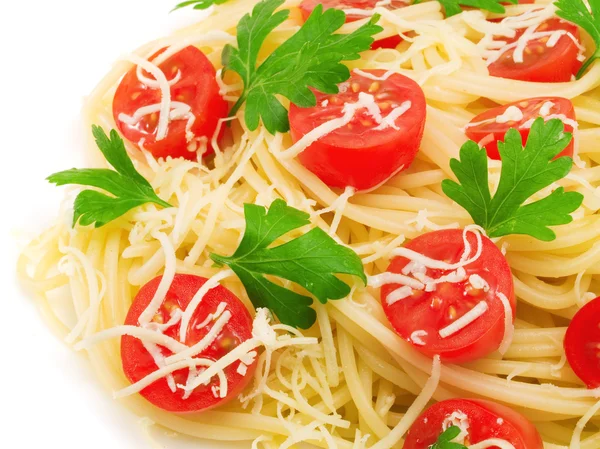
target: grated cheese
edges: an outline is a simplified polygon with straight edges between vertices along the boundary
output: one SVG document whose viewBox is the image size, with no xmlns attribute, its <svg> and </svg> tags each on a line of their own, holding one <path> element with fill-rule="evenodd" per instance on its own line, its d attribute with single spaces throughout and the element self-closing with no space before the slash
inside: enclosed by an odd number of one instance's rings
<svg viewBox="0 0 600 449">
<path fill-rule="evenodd" d="M 159 141 L 165 138 L 168 132 L 169 116 L 171 108 L 171 97 L 170 86 L 165 74 L 159 67 L 151 62 L 136 55 L 132 54 L 125 58 L 148 72 L 153 76 L 160 87 L 161 97 L 159 121 L 157 127 L 156 140 Z"/>
<path fill-rule="evenodd" d="M 223 329 L 229 321 L 232 315 L 230 311 L 225 311 L 217 320 L 210 330 L 198 343 L 167 358 L 167 363 L 172 363 L 183 360 L 189 357 L 192 357 L 202 352 L 212 344 L 216 340 Z"/>
<path fill-rule="evenodd" d="M 394 121 L 409 110 L 411 106 L 411 102 L 407 101 L 396 107 L 385 117 L 381 116 L 381 111 L 375 100 L 375 96 L 363 92 L 359 92 L 358 99 L 355 103 L 345 103 L 342 109 L 342 116 L 325 122 L 310 131 L 306 134 L 289 148 L 279 153 L 279 156 L 283 159 L 290 159 L 295 157 L 315 142 L 336 130 L 348 124 L 354 119 L 355 115 L 359 110 L 366 109 L 368 113 L 379 126 L 373 129 L 382 130 L 391 127 L 396 128 Z M 342 91 L 340 85 L 340 92 Z"/>
<path fill-rule="evenodd" d="M 455 410 L 450 415 L 445 418 L 442 424 L 442 430 L 445 431 L 450 427 L 454 426 L 460 428 L 460 434 L 455 437 L 452 441 L 456 443 L 464 443 L 465 439 L 469 436 L 469 430 L 470 424 L 468 416 L 463 412 L 459 410 Z"/>
<path fill-rule="evenodd" d="M 490 290 L 489 284 L 480 276 L 476 274 L 473 274 L 469 276 L 469 283 L 473 288 L 487 292 Z"/>
<path fill-rule="evenodd" d="M 233 270 L 227 269 L 217 273 L 207 280 L 196 293 L 186 308 L 182 316 L 179 333 L 181 342 L 186 341 L 187 331 L 192 317 L 203 298 L 209 291 L 220 285 L 220 281 L 234 275 Z"/>
<path fill-rule="evenodd" d="M 422 338 L 428 336 L 428 332 L 427 332 L 423 330 L 417 330 L 411 333 L 410 339 L 414 345 L 423 346 L 426 344 L 423 340 Z"/>
<path fill-rule="evenodd" d="M 393 291 L 387 296 L 386 300 L 387 304 L 391 306 L 397 302 L 410 296 L 413 294 L 413 289 L 408 286 L 403 286 Z"/>
<path fill-rule="evenodd" d="M 446 338 L 458 332 L 466 327 L 473 322 L 486 313 L 489 307 L 486 301 L 480 301 L 475 307 L 455 321 L 449 325 L 439 330 L 439 334 L 442 338 Z"/>
<path fill-rule="evenodd" d="M 513 317 L 512 308 L 508 299 L 502 292 L 497 292 L 497 296 L 501 301 L 504 308 L 505 316 L 505 325 L 504 336 L 501 344 L 499 348 L 500 354 L 504 355 L 510 346 L 511 345 L 514 333 Z"/>
</svg>

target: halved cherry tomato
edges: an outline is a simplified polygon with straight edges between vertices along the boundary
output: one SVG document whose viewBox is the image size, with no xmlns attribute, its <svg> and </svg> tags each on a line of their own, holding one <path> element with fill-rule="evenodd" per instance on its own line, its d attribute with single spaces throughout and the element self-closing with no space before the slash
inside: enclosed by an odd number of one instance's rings
<svg viewBox="0 0 600 449">
<path fill-rule="evenodd" d="M 570 323 L 565 336 L 564 343 L 564 347 L 568 362 L 575 373 L 589 388 L 596 388 L 600 387 L 600 296 L 588 303 L 578 311 Z"/>
<path fill-rule="evenodd" d="M 527 141 L 531 127 L 522 127 L 528 122 L 541 116 L 540 110 L 547 102 L 550 108 L 544 111 L 546 116 L 563 115 L 572 120 L 576 120 L 575 108 L 569 99 L 557 97 L 539 97 L 519 101 L 494 108 L 480 114 L 472 119 L 466 130 L 467 137 L 485 147 L 488 155 L 491 159 L 500 160 L 497 142 L 504 140 L 505 135 L 509 128 L 515 128 L 521 133 L 523 143 Z M 503 115 L 510 108 L 518 108 L 524 116 L 521 120 L 502 123 L 497 123 L 496 118 Z M 567 156 L 572 157 L 574 152 L 574 140 L 556 157 Z M 565 122 L 565 132 L 573 133 L 573 127 Z"/>
<path fill-rule="evenodd" d="M 582 66 L 582 62 L 578 60 L 579 50 L 578 46 L 568 34 L 562 35 L 554 46 L 550 47 L 547 44 L 551 36 L 547 35 L 527 41 L 523 55 L 523 62 L 516 62 L 513 58 L 518 39 L 525 33 L 525 29 L 520 29 L 514 38 L 497 37 L 496 40 L 505 42 L 507 50 L 502 53 L 499 58 L 488 66 L 490 75 L 510 79 L 535 82 L 569 82 Z M 579 44 L 580 36 L 578 26 L 557 18 L 552 18 L 543 22 L 537 27 L 536 32 L 549 32 L 561 30 L 571 35 Z"/>
<path fill-rule="evenodd" d="M 200 341 L 210 330 L 214 324 L 215 318 L 199 328 L 199 324 L 204 323 L 209 314 L 215 314 L 221 302 L 226 304 L 224 311 L 231 312 L 231 317 L 216 339 L 207 349 L 200 353 L 199 357 L 216 361 L 246 340 L 251 338 L 252 320 L 250 313 L 236 296 L 224 287 L 219 286 L 210 290 L 203 298 L 193 315 L 188 327 L 185 344 L 191 346 Z M 228 384 L 228 395 L 224 398 L 216 397 L 212 389 L 220 385 L 216 376 L 208 385 L 197 387 L 187 399 L 183 399 L 184 392 L 180 389 L 172 392 L 165 377 L 158 380 L 139 393 L 157 407 L 168 411 L 181 413 L 202 411 L 221 405 L 238 396 L 252 378 L 256 362 L 248 366 L 243 375 L 238 372 L 239 365 L 243 362 L 237 362 L 224 369 Z M 176 274 L 163 303 L 153 321 L 160 324 L 167 323 L 176 310 L 184 311 L 194 296 L 208 279 L 193 275 Z M 139 339 L 126 335 L 121 338 L 121 357 L 125 375 L 131 382 L 135 383 L 158 369 L 154 359 Z M 142 287 L 131 306 L 125 321 L 126 325 L 139 326 L 138 319 L 152 299 L 159 285 L 161 277 L 154 279 Z M 186 368 L 172 373 L 176 384 L 185 384 L 190 370 Z M 179 323 L 164 330 L 163 334 L 179 340 Z M 166 357 L 172 354 L 168 349 L 159 346 L 161 353 Z"/>
<path fill-rule="evenodd" d="M 347 82 L 340 84 L 340 93 L 332 95 L 315 91 L 317 106 L 309 108 L 301 108 L 291 104 L 289 115 L 292 139 L 296 142 L 315 128 L 333 119 L 343 116 L 343 110 L 345 103 L 357 103 L 361 93 L 371 96 L 384 118 L 405 102 L 410 101 L 410 108 L 396 119 L 393 125 L 380 129 L 370 112 L 364 108 L 357 111 L 350 123 L 329 133 L 311 145 L 299 155 L 299 160 L 329 186 L 340 187 L 352 186 L 360 190 L 369 189 L 381 183 L 398 171 L 409 167 L 418 151 L 424 130 L 426 111 L 425 97 L 419 85 L 409 78 L 396 73 L 381 81 L 376 81 L 352 72 L 351 78 Z M 365 70 L 376 77 L 382 77 L 386 73 L 382 70 Z"/>
<path fill-rule="evenodd" d="M 193 46 L 189 46 L 169 58 L 159 66 L 169 80 L 180 79 L 170 87 L 171 101 L 187 104 L 191 109 L 193 123 L 190 130 L 195 137 L 191 142 L 186 133 L 189 117 L 182 117 L 170 120 L 166 137 L 157 141 L 157 128 L 159 121 L 159 111 L 144 116 L 134 124 L 129 124 L 120 119 L 121 113 L 132 117 L 136 111 L 145 106 L 160 104 L 162 96 L 160 89 L 149 87 L 138 79 L 135 68 L 126 74 L 116 91 L 113 103 L 113 115 L 119 130 L 126 139 L 137 145 L 143 140 L 143 146 L 157 158 L 180 157 L 191 159 L 196 159 L 196 149 L 200 148 L 199 140 L 204 140 L 208 150 L 210 150 L 210 141 L 216 129 L 219 119 L 226 117 L 228 112 L 228 103 L 219 95 L 219 87 L 215 79 L 216 73 L 214 67 L 202 52 Z M 145 76 L 153 80 L 153 76 L 145 72 Z M 163 52 L 161 49 L 151 60 Z"/>
<path fill-rule="evenodd" d="M 498 292 L 503 293 L 509 301 L 513 310 L 512 316 L 514 321 L 516 306 L 511 270 L 505 258 L 493 242 L 482 235 L 482 251 L 480 257 L 464 267 L 466 274 L 464 281 L 439 283 L 433 292 L 414 290 L 409 296 L 394 302 L 388 300 L 388 296 L 403 286 L 396 284 L 385 284 L 381 290 L 381 302 L 386 315 L 396 332 L 402 337 L 413 344 L 416 349 L 429 356 L 439 355 L 443 361 L 459 363 L 478 359 L 498 349 L 503 339 L 505 330 L 505 313 L 503 305 L 498 296 Z M 407 248 L 430 258 L 453 264 L 459 261 L 464 251 L 463 230 L 442 230 L 421 235 L 407 244 Z M 438 333 L 482 302 L 488 304 L 485 313 L 457 332 L 444 338 Z M 410 261 L 403 257 L 395 257 L 387 270 L 393 273 L 401 273 Z M 430 278 L 437 279 L 451 271 L 427 268 L 422 274 Z M 475 235 L 471 232 L 467 234 L 472 256 L 476 254 L 477 242 Z M 470 275 L 477 275 L 487 283 L 487 287 L 475 287 L 470 280 Z"/>
<path fill-rule="evenodd" d="M 437 441 L 439 437 L 449 426 L 461 424 L 467 430 L 468 434 L 464 441 L 464 445 L 470 446 L 492 438 L 505 440 L 512 444 L 516 449 L 540 449 L 544 448 L 542 438 L 533 425 L 524 417 L 515 411 L 507 407 L 490 401 L 477 399 L 451 399 L 434 404 L 419 416 L 407 433 L 403 449 L 428 449 Z"/>
<path fill-rule="evenodd" d="M 322 4 L 324 9 L 336 8 L 342 10 L 360 9 L 368 11 L 374 9 L 380 0 L 303 0 L 299 6 L 304 20 L 306 21 L 314 9 L 318 4 Z M 404 40 L 398 35 L 375 41 L 371 47 L 372 49 L 387 48 L 395 48 Z M 388 9 L 392 10 L 402 8 L 411 5 L 412 0 L 391 0 L 391 4 L 384 6 Z M 353 14 L 351 13 L 346 16 L 346 22 L 351 22 L 366 18 L 366 15 Z"/>
</svg>

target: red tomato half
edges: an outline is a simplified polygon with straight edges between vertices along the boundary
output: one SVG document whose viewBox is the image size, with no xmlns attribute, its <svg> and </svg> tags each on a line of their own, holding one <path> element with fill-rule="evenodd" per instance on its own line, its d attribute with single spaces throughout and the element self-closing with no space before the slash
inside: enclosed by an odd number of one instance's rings
<svg viewBox="0 0 600 449">
<path fill-rule="evenodd" d="M 189 46 L 169 58 L 159 66 L 169 81 L 179 76 L 180 80 L 170 87 L 171 100 L 189 105 L 194 118 L 191 131 L 197 139 L 206 138 L 208 145 L 218 125 L 218 120 L 227 116 L 229 104 L 220 96 L 214 67 L 202 52 L 193 46 Z M 157 128 L 159 121 L 159 111 L 146 115 L 134 124 L 127 124 L 119 118 L 122 113 L 131 116 L 142 107 L 161 103 L 161 93 L 159 89 L 149 87 L 138 79 L 135 68 L 126 74 L 116 91 L 113 103 L 113 113 L 116 124 L 124 137 L 136 145 L 144 138 L 144 148 L 151 152 L 156 158 L 179 157 L 190 159 L 196 159 L 195 149 L 200 145 L 189 141 L 186 135 L 187 118 L 174 119 L 170 121 L 166 137 L 157 141 Z M 148 78 L 154 79 L 149 73 L 144 73 Z M 152 59 L 163 52 L 159 51 Z"/>
<path fill-rule="evenodd" d="M 488 155 L 491 159 L 500 160 L 497 142 L 504 141 L 505 135 L 509 128 L 516 128 L 521 133 L 523 143 L 527 141 L 531 127 L 522 127 L 525 123 L 540 116 L 540 109 L 547 102 L 554 103 L 548 111 L 548 115 L 563 115 L 572 120 L 576 120 L 575 108 L 569 99 L 557 97 L 538 97 L 508 104 L 491 109 L 473 118 L 466 129 L 467 137 L 485 147 Z M 522 120 L 503 123 L 497 123 L 495 118 L 503 115 L 509 107 L 519 108 L 523 114 Z M 574 152 L 574 140 L 556 157 L 567 156 L 572 157 Z M 573 133 L 573 127 L 565 123 L 565 132 Z"/>
<path fill-rule="evenodd" d="M 569 35 L 563 35 L 553 47 L 546 46 L 550 36 L 545 36 L 535 39 L 529 40 L 525 48 L 523 56 L 523 62 L 516 63 L 513 58 L 517 40 L 524 34 L 525 28 L 518 31 L 514 38 L 496 37 L 497 40 L 506 42 L 509 47 L 499 58 L 488 66 L 490 75 L 510 79 L 535 82 L 568 82 L 581 68 L 582 62 L 578 60 L 579 50 L 578 46 Z M 536 32 L 549 32 L 561 30 L 570 34 L 580 43 L 579 30 L 575 24 L 556 18 L 546 20 L 539 25 Z"/>
<path fill-rule="evenodd" d="M 466 280 L 452 283 L 446 282 L 438 284 L 433 292 L 413 290 L 412 295 L 389 304 L 388 296 L 402 286 L 395 284 L 384 285 L 381 290 L 381 302 L 388 319 L 398 334 L 411 343 L 421 352 L 429 356 L 438 354 L 443 361 L 457 363 L 476 360 L 498 349 L 504 337 L 505 325 L 505 313 L 503 305 L 497 294 L 501 292 L 508 298 L 513 310 L 513 320 L 515 315 L 516 307 L 512 277 L 509 265 L 499 249 L 487 237 L 482 236 L 482 252 L 479 258 L 465 267 Z M 464 251 L 463 230 L 443 230 L 428 233 L 415 238 L 406 247 L 429 258 L 447 262 L 452 264 L 459 261 Z M 487 311 L 474 321 L 452 335 L 442 338 L 439 331 L 456 321 L 483 301 L 487 304 Z M 393 273 L 400 273 L 410 261 L 403 257 L 395 257 L 387 270 Z M 470 275 L 479 275 L 490 288 L 474 288 L 469 281 Z M 450 272 L 428 268 L 424 274 L 430 278 L 437 279 Z M 477 241 L 474 233 L 468 233 L 468 238 L 471 248 L 471 255 L 475 255 Z M 420 334 L 421 344 L 417 344 L 413 337 Z"/>
<path fill-rule="evenodd" d="M 453 399 L 436 403 L 420 415 L 407 433 L 403 449 L 428 449 L 437 441 L 439 436 L 451 425 L 457 425 L 462 419 L 469 434 L 465 440 L 465 445 L 470 446 L 491 438 L 506 440 L 517 449 L 543 449 L 543 441 L 535 427 L 524 417 L 515 411 L 507 407 L 490 401 L 475 399 Z M 458 421 L 452 422 L 452 417 Z"/>
<path fill-rule="evenodd" d="M 600 296 L 588 303 L 576 313 L 567 330 L 564 341 L 564 347 L 568 362 L 575 373 L 589 388 L 596 388 L 600 387 Z"/>
<path fill-rule="evenodd" d="M 334 8 L 342 10 L 359 9 L 369 11 L 376 7 L 379 0 L 303 0 L 299 6 L 304 20 L 306 21 L 316 6 L 322 3 L 324 10 Z M 371 47 L 372 49 L 387 48 L 396 48 L 403 39 L 398 35 L 375 41 Z M 412 0 L 391 0 L 391 3 L 385 7 L 391 10 L 402 8 L 411 5 Z M 351 22 L 366 18 L 369 16 L 349 13 L 346 18 L 346 22 Z"/>
<path fill-rule="evenodd" d="M 352 72 L 351 78 L 345 83 L 340 84 L 340 93 L 333 95 L 316 92 L 317 106 L 309 108 L 301 108 L 291 104 L 289 115 L 292 139 L 296 142 L 315 128 L 333 119 L 343 116 L 343 105 L 358 102 L 360 92 L 372 96 L 383 117 L 387 116 L 396 108 L 409 101 L 411 107 L 394 121 L 394 125 L 377 130 L 378 124 L 365 108 L 358 110 L 350 123 L 329 133 L 311 145 L 299 155 L 299 160 L 329 186 L 340 187 L 352 186 L 360 190 L 366 190 L 383 182 L 398 171 L 409 167 L 418 151 L 424 130 L 426 111 L 425 95 L 419 85 L 409 78 L 399 74 L 393 74 L 383 81 L 375 81 Z M 367 72 L 380 78 L 386 72 L 382 70 L 367 70 Z"/>
<path fill-rule="evenodd" d="M 224 287 L 218 286 L 205 295 L 189 323 L 185 344 L 191 346 L 200 341 L 212 327 L 214 320 L 198 329 L 198 325 L 206 320 L 208 315 L 215 312 L 222 301 L 226 304 L 225 310 L 231 312 L 231 318 L 216 339 L 199 357 L 217 361 L 246 340 L 251 338 L 252 320 L 250 313 L 236 296 Z M 157 407 L 168 411 L 181 413 L 202 411 L 221 405 L 238 396 L 252 378 L 256 362 L 248 367 L 244 376 L 237 372 L 240 362 L 235 362 L 224 370 L 228 383 L 228 395 L 224 398 L 215 397 L 211 389 L 219 384 L 217 377 L 213 378 L 210 384 L 196 388 L 188 399 L 183 399 L 183 390 L 178 389 L 174 394 L 169 387 L 166 378 L 161 379 L 142 390 L 140 394 Z M 191 300 L 207 279 L 193 275 L 177 274 L 159 311 L 152 321 L 159 323 L 167 323 L 175 309 L 185 310 Z M 123 336 L 121 340 L 121 357 L 125 375 L 131 382 L 135 383 L 158 369 L 153 358 L 139 339 L 129 336 Z M 148 283 L 139 291 L 126 317 L 125 325 L 138 326 L 138 319 L 152 299 L 159 285 L 161 276 Z M 188 368 L 173 373 L 176 384 L 186 384 L 189 372 Z M 165 335 L 179 340 L 179 324 L 164 330 Z M 160 347 L 162 354 L 166 357 L 172 354 L 165 348 Z"/>
</svg>

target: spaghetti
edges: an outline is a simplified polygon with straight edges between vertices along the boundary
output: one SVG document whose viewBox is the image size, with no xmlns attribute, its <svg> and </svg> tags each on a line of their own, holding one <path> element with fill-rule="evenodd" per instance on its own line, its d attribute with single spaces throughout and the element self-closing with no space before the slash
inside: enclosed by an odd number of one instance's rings
<svg viewBox="0 0 600 449">
<path fill-rule="evenodd" d="M 595 449 L 600 441 L 599 391 L 586 389 L 566 363 L 562 340 L 569 321 L 581 306 L 600 293 L 600 100 L 600 64 L 596 64 L 579 80 L 555 84 L 524 82 L 489 76 L 485 57 L 493 49 L 482 35 L 501 34 L 501 25 L 485 19 L 504 17 L 473 10 L 445 20 L 438 2 L 430 1 L 394 10 L 379 6 L 381 37 L 400 35 L 405 39 L 397 48 L 366 51 L 349 67 L 359 73 L 372 68 L 404 74 L 421 85 L 427 101 L 427 121 L 420 151 L 411 167 L 368 192 L 331 189 L 294 157 L 305 143 L 293 144 L 289 134 L 269 134 L 261 125 L 255 132 L 247 129 L 240 113 L 218 124 L 225 129 L 224 139 L 213 138 L 214 167 L 183 159 L 156 160 L 147 152 L 127 147 L 137 169 L 150 183 L 159 196 L 176 206 L 165 210 L 149 204 L 101 228 L 75 227 L 61 218 L 24 250 L 18 268 L 36 297 L 43 314 L 59 336 L 86 353 L 102 383 L 135 413 L 175 432 L 202 439 L 247 441 L 252 447 L 287 448 L 303 440 L 320 447 L 346 449 L 399 447 L 412 424 L 430 401 L 472 396 L 501 402 L 521 412 L 535 424 L 548 449 Z M 459 366 L 424 356 L 392 330 L 379 301 L 379 285 L 364 286 L 355 278 L 348 299 L 315 305 L 317 324 L 304 333 L 282 325 L 249 340 L 243 351 L 258 350 L 254 383 L 241 396 L 221 408 L 197 414 L 178 415 L 159 409 L 135 394 L 153 379 L 132 386 L 121 369 L 119 338 L 127 332 L 149 345 L 163 345 L 179 351 L 181 343 L 165 336 L 159 338 L 148 328 L 129 329 L 123 324 L 138 288 L 162 274 L 164 282 L 156 296 L 159 304 L 176 272 L 207 277 L 231 291 L 254 311 L 242 283 L 231 272 L 214 267 L 208 253 L 233 254 L 244 232 L 243 204 L 252 203 L 267 206 L 279 198 L 310 215 L 312 222 L 361 256 L 368 276 L 382 275 L 404 241 L 416 238 L 426 230 L 465 227 L 472 222 L 468 214 L 441 192 L 440 181 L 454 175 L 448 166 L 465 140 L 463 127 L 492 102 L 503 104 L 534 96 L 552 95 L 572 99 L 580 125 L 575 132 L 577 167 L 558 184 L 584 195 L 583 205 L 570 224 L 556 228 L 557 239 L 548 243 L 521 236 L 506 236 L 495 242 L 504 249 L 512 271 L 518 305 L 513 338 L 506 350 Z M 195 44 L 218 69 L 224 44 L 233 42 L 236 24 L 256 3 L 251 0 L 233 0 L 216 7 L 209 19 L 141 47 L 125 61 L 119 61 L 91 94 L 84 110 L 85 122 L 115 129 L 111 107 L 117 83 L 136 64 L 158 79 L 163 74 L 146 65 L 151 55 L 166 47 L 163 60 L 183 48 Z M 294 14 L 268 37 L 267 46 L 273 47 L 290 36 L 301 26 L 299 15 Z M 162 365 L 156 379 L 182 367 L 201 367 L 203 359 L 189 359 L 181 352 L 171 365 Z M 220 83 L 220 92 L 229 102 L 237 101 L 241 86 L 229 72 Z M 508 6 L 506 14 L 532 20 L 541 4 Z M 159 108 L 161 118 L 176 114 L 171 98 Z M 499 181 L 500 164 L 490 163 L 491 187 Z M 345 24 L 340 32 L 351 32 L 369 18 Z M 185 330 L 190 317 L 182 315 L 175 324 Z M 501 440 L 473 447 L 504 447 Z M 413 335 L 415 345 L 424 338 L 423 332 Z M 396 295 L 397 302 L 410 293 L 406 289 Z M 289 0 L 284 6 L 294 9 L 299 1 Z M 488 306 L 482 302 L 476 313 L 484 314 Z M 217 317 L 222 325 L 229 317 L 224 312 Z M 203 383 L 199 376 L 185 388 Z M 551 4 L 540 1 L 547 15 Z"/>
</svg>

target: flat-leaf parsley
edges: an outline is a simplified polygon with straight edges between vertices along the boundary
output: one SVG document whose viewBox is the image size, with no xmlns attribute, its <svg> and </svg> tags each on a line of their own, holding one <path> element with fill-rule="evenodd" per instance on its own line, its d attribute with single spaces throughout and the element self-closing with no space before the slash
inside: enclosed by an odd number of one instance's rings
<svg viewBox="0 0 600 449">
<path fill-rule="evenodd" d="M 126 151 L 123 141 L 114 129 L 108 137 L 101 127 L 93 125 L 92 130 L 98 147 L 108 162 L 116 171 L 108 169 L 72 169 L 50 175 L 46 180 L 59 186 L 73 184 L 94 187 L 108 192 L 111 196 L 96 190 L 83 190 L 75 199 L 74 208 L 73 227 L 78 222 L 84 226 L 95 224 L 95 227 L 100 227 L 113 220 L 120 217 L 130 210 L 147 203 L 153 203 L 162 207 L 173 207 L 158 197 L 149 182 L 137 172 Z"/>
<path fill-rule="evenodd" d="M 375 15 L 366 23 L 350 34 L 334 34 L 345 22 L 346 17 L 343 11 L 335 9 L 323 10 L 322 5 L 318 5 L 300 29 L 271 53 L 263 63 L 257 66 L 258 53 L 270 32 L 287 19 L 290 10 L 274 11 L 283 4 L 284 0 L 264 0 L 255 5 L 252 12 L 241 19 L 237 27 L 237 48 L 230 45 L 225 46 L 222 55 L 224 70 L 236 71 L 241 77 L 244 85 L 242 94 L 230 113 L 232 116 L 246 102 L 245 121 L 249 130 L 256 130 L 261 119 L 269 133 L 289 131 L 288 112 L 276 95 L 281 95 L 300 107 L 315 107 L 316 99 L 310 87 L 332 94 L 339 92 L 337 85 L 350 77 L 350 70 L 340 62 L 358 59 L 360 52 L 369 49 L 374 40 L 372 36 L 383 30 L 376 23 L 380 17 Z"/>
<path fill-rule="evenodd" d="M 492 196 L 488 183 L 488 158 L 485 150 L 472 141 L 465 143 L 460 151 L 460 160 L 452 159 L 449 165 L 460 183 L 449 180 L 443 181 L 442 188 L 445 194 L 468 211 L 475 223 L 483 227 L 490 237 L 498 237 L 510 234 L 525 234 L 544 241 L 554 240 L 557 235 L 548 227 L 572 222 L 571 214 L 582 205 L 583 195 L 577 192 L 565 192 L 561 186 L 543 199 L 524 205 L 531 196 L 563 178 L 570 172 L 573 162 L 569 157 L 554 158 L 564 150 L 571 140 L 572 134 L 564 132 L 564 125 L 561 120 L 553 119 L 546 122 L 540 117 L 533 123 L 526 145 L 523 146 L 520 133 L 512 127 L 506 134 L 505 141 L 498 143 L 502 164 L 500 181 L 496 193 Z"/>
<path fill-rule="evenodd" d="M 592 56 L 583 64 L 577 76 L 579 79 L 592 63 L 600 58 L 600 0 L 588 0 L 589 6 L 589 10 L 583 0 L 559 0 L 554 4 L 558 9 L 556 13 L 558 16 L 572 22 L 581 27 L 590 34 L 596 46 L 596 49 Z"/>
<path fill-rule="evenodd" d="M 275 240 L 294 230 L 310 224 L 310 218 L 308 214 L 289 206 L 282 200 L 275 200 L 266 212 L 264 207 L 245 203 L 244 211 L 246 227 L 241 243 L 233 255 L 228 257 L 215 254 L 209 255 L 218 266 L 227 265 L 233 270 L 242 282 L 254 306 L 269 308 L 279 319 L 282 323 L 305 329 L 314 324 L 316 317 L 315 311 L 309 307 L 313 303 L 311 298 L 283 287 L 269 280 L 266 275 L 275 276 L 298 284 L 314 295 L 321 303 L 346 297 L 351 291 L 350 287 L 334 274 L 347 274 L 357 276 L 366 283 L 366 277 L 361 260 L 354 251 L 335 242 L 333 238 L 319 228 L 315 228 L 288 242 L 274 247 L 269 247 Z"/>
</svg>

